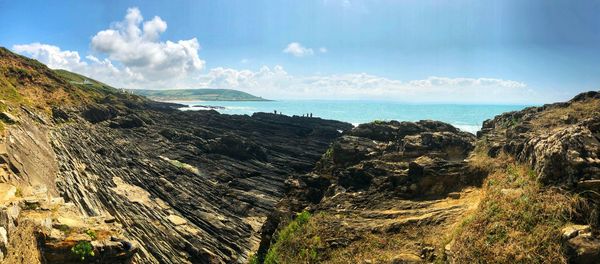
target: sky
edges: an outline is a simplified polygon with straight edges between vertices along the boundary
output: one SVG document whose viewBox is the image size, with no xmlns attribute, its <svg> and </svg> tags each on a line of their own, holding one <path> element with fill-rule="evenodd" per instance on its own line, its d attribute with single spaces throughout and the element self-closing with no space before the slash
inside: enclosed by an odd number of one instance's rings
<svg viewBox="0 0 600 264">
<path fill-rule="evenodd" d="M 14 1 L 0 0 L 0 45 L 26 56 L 37 59 L 51 67 L 77 72 L 120 88 L 166 89 L 183 88 L 232 88 L 273 99 L 368 99 L 434 103 L 537 104 L 569 99 L 581 91 L 600 90 L 600 1 L 535 0 L 473 1 L 411 0 L 328 0 L 278 1 L 274 0 L 172 1 L 131 0 L 107 1 Z"/>
</svg>

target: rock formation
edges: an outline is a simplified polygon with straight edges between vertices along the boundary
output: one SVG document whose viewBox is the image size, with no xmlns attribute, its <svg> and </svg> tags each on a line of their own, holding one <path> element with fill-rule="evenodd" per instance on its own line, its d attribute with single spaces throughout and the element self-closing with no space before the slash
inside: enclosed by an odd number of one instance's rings
<svg viewBox="0 0 600 264">
<path fill-rule="evenodd" d="M 565 103 L 559 103 L 529 108 L 522 111 L 506 113 L 485 122 L 478 136 L 491 145 L 490 155 L 494 156 L 500 151 L 504 151 L 531 165 L 538 172 L 540 181 L 549 184 L 567 185 L 573 187 L 579 184 L 589 185 L 593 181 L 600 180 L 600 92 L 587 92 L 579 95 Z"/>
<path fill-rule="evenodd" d="M 493 185 L 489 177 L 512 177 L 508 167 L 489 169 L 499 164 L 479 164 L 478 160 L 501 163 L 503 158 L 528 167 L 520 174 L 535 176 L 534 182 L 542 185 L 538 193 L 551 192 L 557 197 L 576 197 L 583 201 L 581 206 L 573 207 L 569 220 L 560 219 L 551 231 L 561 230 L 554 240 L 560 242 L 567 260 L 573 263 L 596 263 L 600 253 L 600 196 L 600 95 L 597 91 L 581 94 L 570 101 L 503 114 L 485 122 L 477 137 L 438 121 L 400 122 L 374 122 L 353 127 L 349 124 L 336 121 L 261 113 L 251 115 L 224 115 L 214 111 L 178 111 L 180 105 L 156 102 L 114 89 L 95 80 L 84 86 L 68 78 L 78 75 L 64 71 L 53 71 L 36 61 L 19 56 L 0 47 L 0 259 L 5 263 L 234 263 L 265 260 L 280 233 L 297 213 L 304 211 L 314 214 L 301 238 L 310 240 L 311 247 L 294 253 L 305 260 L 338 263 L 418 263 L 438 261 L 452 263 L 458 260 L 454 234 L 482 212 L 497 214 L 493 198 L 482 185 Z M 523 196 L 523 186 L 500 187 L 494 195 L 516 201 L 531 199 Z"/>
<path fill-rule="evenodd" d="M 104 86 L 77 86 L 36 62 L 1 49 L 1 73 L 12 91 L 23 95 L 23 101 L 39 95 L 49 97 L 32 105 L 15 100 L 2 102 L 9 111 L 3 117 L 3 123 L 7 126 L 6 147 L 3 182 L 26 189 L 44 188 L 48 202 L 62 196 L 67 207 L 78 212 L 77 221 L 66 221 L 78 226 L 79 233 L 89 230 L 104 230 L 103 223 L 107 219 L 116 224 L 110 235 L 100 235 L 90 243 L 92 248 L 80 247 L 84 253 L 94 252 L 95 256 L 87 255 L 86 260 L 113 263 L 133 257 L 133 263 L 242 263 L 258 248 L 260 228 L 277 201 L 284 196 L 284 181 L 293 175 L 308 173 L 332 141 L 352 125 L 342 122 L 257 113 L 252 116 L 230 116 L 211 111 L 183 112 L 175 109 L 178 105 L 154 102 Z M 45 222 L 31 224 L 33 236 L 49 239 L 37 251 L 45 254 L 36 260 L 57 263 L 67 262 L 77 247 L 60 241 L 90 241 L 85 233 L 76 239 L 54 231 L 63 224 L 48 229 L 49 234 L 39 231 L 46 226 Z M 20 213 L 15 222 L 27 222 L 30 217 Z M 7 242 L 12 243 L 14 237 L 9 229 Z M 16 263 L 36 263 L 26 260 L 10 260 Z M 9 249 L 8 255 L 22 252 Z M 116 246 L 121 241 L 129 247 Z M 11 201 L 10 206 L 19 202 Z"/>
</svg>

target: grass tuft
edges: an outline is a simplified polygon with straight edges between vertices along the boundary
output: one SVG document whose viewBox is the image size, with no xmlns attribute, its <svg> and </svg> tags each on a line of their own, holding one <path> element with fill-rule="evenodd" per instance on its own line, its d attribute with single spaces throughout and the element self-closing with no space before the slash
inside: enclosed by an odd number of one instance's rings
<svg viewBox="0 0 600 264">
<path fill-rule="evenodd" d="M 264 264 L 291 263 L 315 263 L 319 261 L 318 249 L 323 246 L 323 244 L 319 236 L 314 234 L 314 223 L 311 222 L 311 214 L 305 211 L 296 215 L 296 218 L 279 231 L 277 235 L 276 241 L 272 244 L 267 253 L 264 260 Z"/>
</svg>

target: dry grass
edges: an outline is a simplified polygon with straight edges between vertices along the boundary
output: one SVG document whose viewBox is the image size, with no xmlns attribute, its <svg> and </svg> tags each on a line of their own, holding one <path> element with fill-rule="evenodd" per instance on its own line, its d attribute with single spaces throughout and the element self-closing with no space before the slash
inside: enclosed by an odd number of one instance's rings
<svg viewBox="0 0 600 264">
<path fill-rule="evenodd" d="M 558 107 L 547 110 L 539 113 L 538 117 L 531 121 L 536 127 L 554 127 L 563 125 L 561 119 L 566 116 L 570 116 L 577 119 L 577 120 L 581 120 L 592 116 L 600 114 L 600 100 L 596 99 L 587 99 L 587 100 L 575 102 L 566 107 Z"/>
<path fill-rule="evenodd" d="M 537 175 L 526 166 L 518 164 L 506 156 L 494 159 L 483 156 L 478 156 L 471 159 L 477 166 L 483 166 L 492 171 L 482 186 L 483 198 L 477 210 L 470 216 L 465 218 L 455 232 L 452 249 L 455 260 L 459 263 L 567 263 L 561 240 L 561 228 L 570 220 L 573 213 L 575 204 L 579 201 L 578 197 L 554 188 L 544 187 L 536 181 Z"/>
</svg>

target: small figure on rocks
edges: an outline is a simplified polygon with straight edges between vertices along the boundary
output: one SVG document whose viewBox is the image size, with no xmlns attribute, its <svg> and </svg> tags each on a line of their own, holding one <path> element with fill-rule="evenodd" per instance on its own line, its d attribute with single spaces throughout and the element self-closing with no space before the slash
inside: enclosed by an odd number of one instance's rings
<svg viewBox="0 0 600 264">
<path fill-rule="evenodd" d="M 314 117 L 313 116 L 312 112 L 311 114 L 310 112 L 310 118 Z"/>
<path fill-rule="evenodd" d="M 274 110 L 274 114 L 276 115 L 277 114 L 277 110 Z"/>
</svg>

